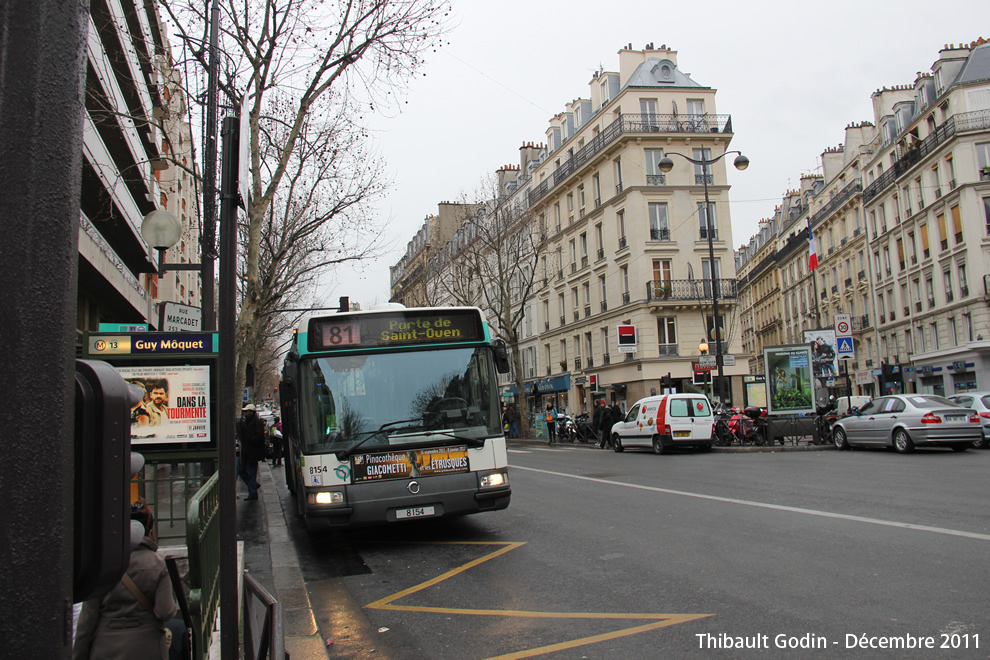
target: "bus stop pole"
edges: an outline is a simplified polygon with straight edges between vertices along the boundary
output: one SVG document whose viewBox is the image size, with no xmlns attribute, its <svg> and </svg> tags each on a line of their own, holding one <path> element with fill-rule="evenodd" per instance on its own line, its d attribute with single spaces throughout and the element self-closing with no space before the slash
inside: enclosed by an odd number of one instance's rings
<svg viewBox="0 0 990 660">
<path fill-rule="evenodd" d="M 238 636 L 239 618 L 238 606 L 236 541 L 237 537 L 236 505 L 235 424 L 236 413 L 234 388 L 236 363 L 235 329 L 236 319 L 235 309 L 237 245 L 236 241 L 237 227 L 238 122 L 236 118 L 225 117 L 222 126 L 222 159 L 220 233 L 220 271 L 218 317 L 219 346 L 218 367 L 218 448 L 220 479 L 220 595 L 221 655 L 224 660 L 239 658 Z"/>
</svg>

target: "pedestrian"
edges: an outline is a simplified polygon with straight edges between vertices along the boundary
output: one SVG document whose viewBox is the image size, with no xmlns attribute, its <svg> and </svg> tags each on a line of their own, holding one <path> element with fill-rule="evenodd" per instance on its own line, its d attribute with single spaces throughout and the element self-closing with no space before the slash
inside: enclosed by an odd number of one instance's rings
<svg viewBox="0 0 990 660">
<path fill-rule="evenodd" d="M 546 408 L 545 419 L 549 443 L 554 444 L 556 440 L 556 424 L 557 412 L 552 403 L 548 403 Z"/>
<path fill-rule="evenodd" d="M 271 427 L 269 431 L 269 437 L 272 448 L 272 466 L 282 466 L 283 444 L 283 440 L 282 427 L 279 416 L 275 416 Z"/>
<path fill-rule="evenodd" d="M 599 429 L 601 440 L 599 446 L 604 449 L 606 445 L 612 447 L 611 433 L 611 429 L 614 422 L 613 419 L 612 409 L 608 405 L 603 403 L 601 415 L 599 421 L 600 424 Z"/>
<path fill-rule="evenodd" d="M 602 445 L 602 440 L 600 430 L 600 422 L 603 406 L 603 402 L 600 398 L 594 401 L 592 420 L 591 419 L 592 428 L 597 437 L 596 446 L 601 447 Z"/>
<path fill-rule="evenodd" d="M 248 490 L 247 500 L 258 500 L 258 493 L 257 470 L 259 461 L 265 460 L 265 433 L 264 422 L 257 416 L 255 405 L 247 404 L 242 409 L 242 418 L 237 422 L 236 433 L 240 446 L 238 474 L 247 486 Z"/>
<path fill-rule="evenodd" d="M 510 428 L 509 436 L 512 438 L 520 438 L 519 425 L 519 415 L 515 408 L 510 405 L 508 407 L 510 418 L 509 422 Z"/>
<path fill-rule="evenodd" d="M 169 576 L 164 560 L 158 553 L 154 529 L 154 517 L 150 509 L 141 499 L 131 506 L 131 519 L 140 522 L 145 535 L 131 553 L 127 569 L 121 581 L 103 597 L 85 602 L 80 613 L 73 650 L 73 660 L 96 660 L 117 658 L 168 659 L 171 634 L 165 624 L 175 616 L 177 609 Z"/>
<path fill-rule="evenodd" d="M 624 420 L 625 415 L 617 402 L 613 402 L 612 407 L 612 423 L 614 424 Z"/>
<path fill-rule="evenodd" d="M 511 434 L 509 413 L 509 409 L 507 405 L 503 405 L 502 408 L 501 422 L 502 422 L 503 433 L 506 438 L 510 438 Z"/>
</svg>

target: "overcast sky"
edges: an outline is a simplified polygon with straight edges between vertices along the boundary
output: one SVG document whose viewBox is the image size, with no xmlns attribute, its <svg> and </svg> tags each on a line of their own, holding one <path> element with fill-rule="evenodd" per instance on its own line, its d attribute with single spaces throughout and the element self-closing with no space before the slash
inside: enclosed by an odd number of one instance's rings
<svg viewBox="0 0 990 660">
<path fill-rule="evenodd" d="M 357 271 L 344 267 L 321 293 L 327 303 L 344 294 L 365 306 L 389 300 L 389 268 L 404 254 L 407 243 L 441 201 L 455 201 L 473 194 L 484 176 L 503 165 L 517 165 L 522 142 L 544 142 L 549 118 L 576 97 L 590 98 L 588 84 L 595 70 L 618 71 L 618 51 L 631 41 L 634 49 L 665 44 L 677 51 L 678 68 L 701 85 L 716 89 L 716 112 L 733 116 L 733 147 L 748 155 L 752 165 L 743 173 L 728 167 L 733 248 L 749 241 L 760 219 L 770 217 L 786 189 L 797 187 L 802 174 L 819 171 L 821 151 L 842 143 L 846 124 L 873 119 L 871 93 L 884 86 L 913 84 L 918 71 L 929 72 L 944 43 L 971 43 L 990 27 L 990 3 L 965 0 L 884 2 L 835 0 L 811 5 L 765 1 L 732 2 L 724 1 L 663 3 L 518 0 L 455 0 L 449 44 L 429 56 L 424 75 L 414 80 L 399 113 L 373 119 L 372 128 L 395 185 L 379 208 L 380 221 L 388 222 L 395 246 L 388 256 Z"/>
</svg>

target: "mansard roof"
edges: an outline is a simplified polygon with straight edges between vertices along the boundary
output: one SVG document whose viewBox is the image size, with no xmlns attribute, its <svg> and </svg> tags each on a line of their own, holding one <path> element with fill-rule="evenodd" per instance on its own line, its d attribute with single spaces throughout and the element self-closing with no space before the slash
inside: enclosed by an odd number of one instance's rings
<svg viewBox="0 0 990 660">
<path fill-rule="evenodd" d="M 702 87 L 688 76 L 680 71 L 671 59 L 658 57 L 649 57 L 638 66 L 626 83 L 626 87 L 691 87 L 698 88 Z"/>
<path fill-rule="evenodd" d="M 990 42 L 978 46 L 973 49 L 964 66 L 955 84 L 960 84 L 985 80 L 990 79 Z"/>
</svg>

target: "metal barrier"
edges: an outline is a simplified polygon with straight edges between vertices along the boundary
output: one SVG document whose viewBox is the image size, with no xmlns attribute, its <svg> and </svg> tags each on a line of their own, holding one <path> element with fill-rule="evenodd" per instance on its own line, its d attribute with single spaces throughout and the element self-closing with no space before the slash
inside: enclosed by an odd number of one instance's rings
<svg viewBox="0 0 990 660">
<path fill-rule="evenodd" d="M 189 568 L 188 579 L 190 591 L 189 600 L 193 623 L 193 658 L 207 658 L 211 639 L 219 606 L 220 590 L 220 526 L 219 513 L 220 505 L 219 473 L 214 473 L 189 501 L 186 517 L 186 540 L 189 558 Z"/>
<path fill-rule="evenodd" d="M 243 575 L 243 644 L 245 660 L 289 660 L 289 655 L 284 648 L 284 607 L 268 591 L 249 574 L 246 571 Z"/>
<path fill-rule="evenodd" d="M 187 504 L 191 499 L 191 495 L 199 490 L 206 479 L 202 467 L 201 458 L 191 461 L 185 457 L 156 456 L 148 459 L 137 483 L 137 494 L 144 499 L 154 513 L 157 538 L 160 544 L 181 543 L 187 541 Z"/>
</svg>

